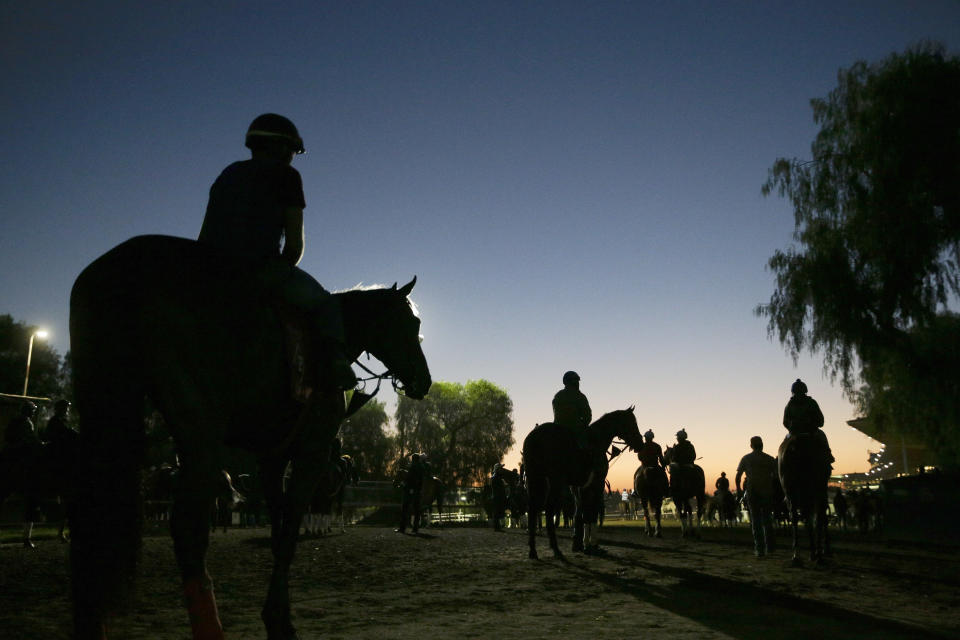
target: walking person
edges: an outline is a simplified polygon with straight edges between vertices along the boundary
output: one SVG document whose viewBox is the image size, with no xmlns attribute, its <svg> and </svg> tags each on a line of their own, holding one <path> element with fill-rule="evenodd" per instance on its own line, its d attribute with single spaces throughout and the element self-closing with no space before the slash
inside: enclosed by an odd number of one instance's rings
<svg viewBox="0 0 960 640">
<path fill-rule="evenodd" d="M 843 531 L 847 531 L 848 517 L 848 504 L 847 499 L 842 489 L 838 489 L 834 497 L 833 503 L 838 521 L 838 525 Z"/>
<path fill-rule="evenodd" d="M 763 451 L 763 442 L 760 436 L 755 436 L 750 439 L 751 452 L 744 456 L 738 466 L 735 479 L 737 495 L 743 496 L 747 503 L 754 543 L 754 552 L 756 557 L 762 557 L 772 552 L 775 546 L 773 531 L 773 505 L 777 478 L 777 460 Z M 741 479 L 746 473 L 746 481 L 741 492 Z"/>
</svg>

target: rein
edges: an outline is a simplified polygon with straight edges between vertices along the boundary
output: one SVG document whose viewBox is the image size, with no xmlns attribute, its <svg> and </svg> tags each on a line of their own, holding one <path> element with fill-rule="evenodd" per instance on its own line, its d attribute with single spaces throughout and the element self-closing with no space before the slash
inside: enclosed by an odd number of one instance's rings
<svg viewBox="0 0 960 640">
<path fill-rule="evenodd" d="M 352 362 L 369 375 L 365 377 L 358 378 L 357 381 L 362 384 L 353 391 L 353 395 L 346 411 L 344 418 L 348 418 L 361 408 L 371 399 L 376 396 L 380 389 L 383 379 L 389 379 L 395 392 L 400 393 L 403 389 L 395 376 L 391 371 L 387 370 L 379 374 L 375 373 L 369 368 L 361 362 L 359 357 Z M 372 380 L 376 380 L 376 385 L 372 393 L 365 392 L 366 383 Z"/>
</svg>

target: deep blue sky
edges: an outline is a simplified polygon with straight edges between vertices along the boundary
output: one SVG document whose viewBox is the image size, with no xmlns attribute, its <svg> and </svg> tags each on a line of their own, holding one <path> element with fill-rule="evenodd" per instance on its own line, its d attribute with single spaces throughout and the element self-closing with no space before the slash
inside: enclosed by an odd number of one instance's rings
<svg viewBox="0 0 960 640">
<path fill-rule="evenodd" d="M 752 435 L 762 434 L 772 450 L 783 436 L 780 420 L 792 380 L 802 376 L 823 407 L 840 471 L 865 470 L 868 440 L 845 427 L 855 412 L 821 373 L 820 358 L 805 358 L 795 367 L 751 310 L 773 292 L 766 259 L 791 242 L 792 214 L 787 203 L 759 192 L 776 157 L 807 157 L 816 131 L 808 102 L 835 87 L 837 70 L 861 59 L 874 61 L 925 39 L 942 41 L 954 55 L 960 47 L 960 2 L 927 0 L 920 2 L 590 2 L 303 2 L 277 7 L 263 3 L 4 2 L 0 31 L 4 88 L 0 102 L 4 127 L 0 181 L 0 312 L 49 329 L 59 353 L 68 351 L 68 298 L 73 279 L 93 258 L 134 234 L 159 233 L 194 237 L 199 229 L 210 184 L 224 166 L 247 155 L 242 135 L 254 115 L 274 110 L 295 120 L 308 150 L 294 161 L 305 183 L 307 248 L 302 266 L 330 288 L 420 278 L 414 295 L 423 315 L 424 345 L 435 379 L 461 382 L 487 377 L 513 396 L 518 444 L 535 423 L 550 419 L 550 400 L 565 369 L 577 369 L 596 415 L 635 403 L 641 428 L 652 427 L 664 445 L 684 425 L 709 476 L 733 472 Z M 635 462 L 621 462 L 611 472 L 614 485 L 623 486 Z"/>
</svg>

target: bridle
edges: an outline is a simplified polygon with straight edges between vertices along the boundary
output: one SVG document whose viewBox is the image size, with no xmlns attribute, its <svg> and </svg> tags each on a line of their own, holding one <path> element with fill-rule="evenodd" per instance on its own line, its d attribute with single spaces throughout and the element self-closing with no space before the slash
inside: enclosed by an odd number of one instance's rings
<svg viewBox="0 0 960 640">
<path fill-rule="evenodd" d="M 355 390 L 365 394 L 372 398 L 379 392 L 383 379 L 389 379 L 395 392 L 399 393 L 404 390 L 402 385 L 394 374 L 389 369 L 379 374 L 375 373 L 369 368 L 361 362 L 359 357 L 353 362 L 370 376 L 365 377 L 361 377 L 356 380 L 362 385 Z M 371 394 L 366 394 L 366 383 L 372 380 L 376 380 L 376 386 Z"/>
</svg>

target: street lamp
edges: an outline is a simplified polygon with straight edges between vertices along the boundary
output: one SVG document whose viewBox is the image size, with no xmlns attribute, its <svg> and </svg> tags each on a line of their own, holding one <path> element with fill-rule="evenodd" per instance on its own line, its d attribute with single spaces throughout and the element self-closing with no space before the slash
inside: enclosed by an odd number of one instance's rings
<svg viewBox="0 0 960 640">
<path fill-rule="evenodd" d="M 35 338 L 45 339 L 48 334 L 46 330 L 37 330 L 31 334 L 29 344 L 26 365 L 26 370 L 23 391 L 22 395 L 27 396 L 29 377 L 33 346 Z"/>
</svg>

